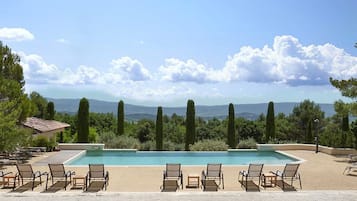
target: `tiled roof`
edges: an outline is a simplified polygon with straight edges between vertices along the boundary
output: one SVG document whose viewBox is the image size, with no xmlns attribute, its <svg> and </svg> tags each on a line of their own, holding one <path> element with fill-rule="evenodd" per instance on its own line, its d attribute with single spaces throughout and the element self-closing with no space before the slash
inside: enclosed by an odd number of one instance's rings
<svg viewBox="0 0 357 201">
<path fill-rule="evenodd" d="M 27 127 L 32 128 L 42 133 L 56 130 L 65 128 L 70 126 L 69 124 L 53 120 L 46 120 L 34 117 L 28 117 L 24 123 L 22 124 Z"/>
</svg>

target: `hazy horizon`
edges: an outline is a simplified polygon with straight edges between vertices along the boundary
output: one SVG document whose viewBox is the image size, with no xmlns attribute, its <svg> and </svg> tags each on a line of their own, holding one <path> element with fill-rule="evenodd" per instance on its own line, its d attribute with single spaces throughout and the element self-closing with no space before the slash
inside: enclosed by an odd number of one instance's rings
<svg viewBox="0 0 357 201">
<path fill-rule="evenodd" d="M 307 0 L 295 1 L 272 0 L 232 1 L 174 0 L 170 1 L 158 0 L 126 1 L 122 0 L 101 2 L 80 0 L 76 1 L 25 1 L 16 0 L 3 2 L 0 11 L 0 41 L 9 46 L 20 57 L 24 72 L 26 92 L 38 91 L 43 97 L 58 98 L 83 98 L 111 101 L 123 100 L 129 104 L 154 106 L 161 105 L 170 107 L 185 106 L 188 99 L 194 100 L 196 105 L 249 104 L 275 102 L 301 102 L 306 99 L 323 104 L 332 104 L 339 99 L 351 101 L 342 97 L 340 92 L 329 84 L 329 76 L 338 79 L 347 79 L 357 76 L 357 48 L 353 47 L 357 40 L 356 11 L 357 1 L 350 0 L 342 1 Z"/>
</svg>

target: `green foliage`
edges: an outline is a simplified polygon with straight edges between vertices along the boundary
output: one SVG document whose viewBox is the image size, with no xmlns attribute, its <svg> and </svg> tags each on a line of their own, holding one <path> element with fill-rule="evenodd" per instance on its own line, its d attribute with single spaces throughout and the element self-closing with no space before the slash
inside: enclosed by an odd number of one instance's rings
<svg viewBox="0 0 357 201">
<path fill-rule="evenodd" d="M 321 110 L 319 105 L 317 105 L 312 101 L 308 100 L 304 100 L 304 101 L 295 107 L 293 108 L 293 112 L 289 117 L 289 121 L 293 122 L 295 123 L 294 127 L 297 128 L 292 131 L 294 134 L 294 139 L 292 140 L 295 140 L 299 142 L 306 142 L 308 131 L 308 127 L 309 121 L 314 121 L 315 119 L 319 119 L 320 124 L 323 123 L 324 116 L 324 112 Z"/>
<path fill-rule="evenodd" d="M 190 145 L 190 150 L 193 151 L 225 151 L 228 149 L 228 145 L 223 141 L 219 140 L 202 140 L 204 141 L 199 141 L 192 145 Z"/>
<path fill-rule="evenodd" d="M 234 107 L 232 103 L 230 103 L 229 106 L 228 122 L 227 131 L 227 144 L 228 144 L 230 148 L 235 148 L 237 144 L 237 142 L 235 134 L 235 118 Z"/>
<path fill-rule="evenodd" d="M 27 131 L 20 128 L 18 124 L 23 121 L 31 114 L 33 109 L 29 100 L 26 94 L 24 94 L 24 87 L 25 83 L 22 70 L 22 66 L 20 64 L 20 57 L 10 51 L 12 50 L 7 46 L 3 46 L 2 42 L 0 40 L 0 151 L 11 151 L 20 146 L 24 145 L 29 141 L 25 139 L 29 136 Z"/>
<path fill-rule="evenodd" d="M 156 138 L 156 150 L 162 150 L 163 148 L 163 121 L 162 116 L 163 114 L 162 107 L 158 107 L 157 111 L 156 128 L 156 135 L 155 140 Z"/>
<path fill-rule="evenodd" d="M 143 143 L 152 139 L 153 139 L 152 133 L 153 135 L 153 130 L 155 127 L 155 126 L 154 122 L 150 120 L 145 120 L 145 119 L 138 122 L 138 128 L 136 132 L 136 135 L 138 139 L 141 143 Z"/>
<path fill-rule="evenodd" d="M 351 131 L 354 138 L 353 145 L 354 148 L 357 149 L 357 121 L 356 119 L 353 123 L 352 121 L 351 127 Z"/>
<path fill-rule="evenodd" d="M 117 135 L 123 135 L 124 133 L 124 103 L 121 99 L 118 104 L 117 121 Z"/>
<path fill-rule="evenodd" d="M 261 142 L 263 135 L 263 129 L 259 124 L 259 122 L 256 122 L 244 119 L 245 118 L 238 118 L 236 124 L 237 126 L 238 124 L 238 130 L 240 141 L 243 139 L 254 138 L 256 141 Z"/>
<path fill-rule="evenodd" d="M 195 125 L 195 110 L 194 101 L 192 100 L 188 100 L 187 104 L 186 119 L 186 126 L 185 145 L 185 150 L 187 151 L 189 150 L 189 146 L 195 143 L 195 136 L 196 132 Z"/>
<path fill-rule="evenodd" d="M 80 101 L 78 112 L 78 142 L 82 143 L 86 143 L 89 142 L 88 135 L 89 137 L 89 103 L 87 99 L 86 98 L 82 98 Z"/>
<path fill-rule="evenodd" d="M 147 141 L 141 144 L 140 149 L 140 150 L 145 151 L 152 151 L 156 150 L 156 142 L 152 140 L 148 141 Z"/>
<path fill-rule="evenodd" d="M 140 149 L 140 143 L 136 138 L 122 135 L 123 136 L 118 136 L 113 132 L 105 132 L 100 135 L 99 140 L 100 142 L 104 143 L 106 148 L 126 149 Z"/>
<path fill-rule="evenodd" d="M 49 139 L 47 136 L 43 136 L 41 135 L 39 136 L 35 136 L 37 137 L 33 138 L 32 142 L 32 146 L 37 147 L 46 147 L 47 152 L 48 151 L 52 151 L 56 145 L 56 142 L 54 138 Z"/>
<path fill-rule="evenodd" d="M 90 143 L 96 143 L 97 141 L 98 136 L 95 128 L 91 127 L 89 127 L 89 131 L 88 140 Z"/>
<path fill-rule="evenodd" d="M 0 40 L 0 77 L 2 77 L 8 80 L 10 80 L 14 81 L 19 84 L 20 90 L 21 88 L 22 90 L 25 85 L 22 66 L 21 67 L 20 61 L 20 57 L 16 54 L 12 53 L 11 49 L 7 46 L 3 46 L 2 42 Z M 10 98 L 14 98 L 14 96 L 9 95 L 12 93 L 7 93 L 5 94 L 0 94 L 1 96 L 5 95 Z"/>
<path fill-rule="evenodd" d="M 113 114 L 111 113 L 93 113 L 91 112 L 89 116 L 89 126 L 95 128 L 98 133 L 109 131 L 115 131 L 115 130 L 114 126 L 116 121 Z"/>
<path fill-rule="evenodd" d="M 351 78 L 347 80 L 336 80 L 330 77 L 330 83 L 335 87 L 341 91 L 342 95 L 343 96 L 351 98 L 352 100 L 356 100 L 357 98 L 357 79 L 355 78 Z M 348 111 L 357 116 L 357 102 L 355 101 L 351 102 L 353 103 L 345 104 L 348 109 Z"/>
<path fill-rule="evenodd" d="M 70 125 L 70 127 L 69 128 L 65 130 L 64 135 L 64 142 L 77 142 L 77 140 L 73 141 L 68 139 L 66 141 L 66 137 L 67 137 L 71 138 L 77 131 L 77 116 L 68 114 L 66 113 L 56 113 L 55 116 L 55 120 L 62 122 L 64 122 Z"/>
<path fill-rule="evenodd" d="M 291 141 L 295 138 L 292 131 L 293 131 L 295 127 L 293 126 L 295 125 L 294 122 L 289 121 L 289 120 L 285 115 L 284 113 L 279 113 L 276 117 L 275 122 L 276 120 L 276 138 L 273 140 L 276 142 Z"/>
<path fill-rule="evenodd" d="M 51 102 L 48 102 L 46 110 L 46 119 L 49 120 L 54 120 L 55 113 L 54 104 L 54 103 L 50 101 Z"/>
<path fill-rule="evenodd" d="M 164 141 L 163 144 L 163 150 L 170 151 L 181 151 L 185 150 L 185 146 L 184 143 L 174 143 L 170 141 Z"/>
<path fill-rule="evenodd" d="M 340 90 L 343 96 L 353 98 L 357 98 L 357 79 L 355 78 L 351 78 L 348 80 L 336 80 L 330 77 L 330 82 L 332 85 Z"/>
<path fill-rule="evenodd" d="M 342 117 L 342 124 L 341 122 L 342 126 L 341 124 L 342 136 L 341 143 L 344 148 L 346 145 L 347 138 L 347 134 L 348 134 L 350 130 L 349 127 L 349 117 L 350 116 L 346 115 Z"/>
<path fill-rule="evenodd" d="M 268 107 L 266 119 L 266 134 L 265 132 L 266 139 L 265 137 L 266 142 L 270 140 L 275 138 L 275 119 L 274 104 L 273 102 L 269 102 Z"/>
<path fill-rule="evenodd" d="M 311 119 L 308 123 L 307 133 L 306 142 L 307 143 L 313 143 L 313 139 L 312 128 L 312 122 Z"/>
<path fill-rule="evenodd" d="M 37 92 L 32 92 L 30 95 L 30 99 L 32 103 L 35 107 L 34 114 L 34 116 L 40 118 L 45 119 L 46 115 L 47 100 Z"/>
<path fill-rule="evenodd" d="M 250 138 L 252 137 L 245 139 L 244 139 L 240 141 L 237 147 L 239 149 L 255 149 L 257 148 L 256 141 L 255 142 L 254 138 Z"/>
<path fill-rule="evenodd" d="M 56 141 L 62 143 L 73 143 L 77 142 L 77 137 L 73 137 L 77 135 L 73 134 L 72 134 L 70 129 L 67 129 L 63 131 L 62 135 L 62 139 L 61 140 L 61 135 L 57 135 Z"/>
</svg>

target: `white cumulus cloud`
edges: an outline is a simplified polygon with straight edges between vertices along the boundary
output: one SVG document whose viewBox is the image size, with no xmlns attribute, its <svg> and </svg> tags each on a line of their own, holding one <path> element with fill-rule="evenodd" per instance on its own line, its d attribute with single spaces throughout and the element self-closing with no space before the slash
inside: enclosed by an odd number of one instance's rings
<svg viewBox="0 0 357 201">
<path fill-rule="evenodd" d="M 21 57 L 21 61 L 20 64 L 22 65 L 23 69 L 24 76 L 26 81 L 32 83 L 52 83 L 56 81 L 58 79 L 60 71 L 58 69 L 54 64 L 47 64 L 41 56 L 34 54 L 26 55 L 26 54 L 22 52 L 18 52 L 17 54 Z"/>
<path fill-rule="evenodd" d="M 146 68 L 144 66 L 141 62 L 135 59 L 133 59 L 129 57 L 120 57 L 122 58 L 115 59 L 111 61 L 111 63 L 112 67 L 110 71 L 114 76 L 114 77 L 117 76 L 121 78 L 121 79 L 125 79 L 135 81 L 142 81 L 151 79 L 150 71 Z"/>
<path fill-rule="evenodd" d="M 248 46 L 241 47 L 238 53 L 228 57 L 223 67 L 219 69 L 208 68 L 204 65 L 200 64 L 193 60 L 183 61 L 176 59 L 167 59 L 164 65 L 159 68 L 162 79 L 174 82 L 194 82 L 198 83 L 211 82 L 222 82 L 243 81 L 259 83 L 284 83 L 291 86 L 310 85 L 322 85 L 329 84 L 329 77 L 333 77 L 339 79 L 348 79 L 351 77 L 357 77 L 357 57 L 352 56 L 343 50 L 331 44 L 303 46 L 296 37 L 288 35 L 284 35 L 275 37 L 272 47 L 266 45 L 261 48 L 255 48 Z"/>
<path fill-rule="evenodd" d="M 232 57 L 229 57 L 223 70 L 228 77 L 227 72 L 230 72 L 230 80 L 241 80 L 253 82 L 272 82 L 285 83 L 289 85 L 321 85 L 329 83 L 328 78 L 332 77 L 340 79 L 346 79 L 357 76 L 357 58 L 350 55 L 342 49 L 338 48 L 331 44 L 303 46 L 296 37 L 284 35 L 286 36 L 276 36 L 272 48 L 266 46 L 260 49 L 254 49 L 250 47 L 242 47 L 239 52 Z"/>
<path fill-rule="evenodd" d="M 162 79 L 175 82 L 180 81 L 190 81 L 200 83 L 215 81 L 214 75 L 215 71 L 212 69 L 206 67 L 205 65 L 197 63 L 197 62 L 191 59 L 190 59 L 185 62 L 175 58 L 170 58 L 165 60 L 165 64 L 161 66 L 160 65 L 159 71 L 162 75 Z"/>
<path fill-rule="evenodd" d="M 34 54 L 30 54 L 28 55 L 23 52 L 16 53 L 20 56 L 21 60 L 20 64 L 22 65 L 26 82 L 32 84 L 55 84 L 72 85 L 81 84 L 79 85 L 90 84 L 98 85 L 103 84 L 113 84 L 124 83 L 147 80 L 151 79 L 151 76 L 148 70 L 144 67 L 142 63 L 137 60 L 127 57 L 123 57 L 112 61 L 110 70 L 106 72 L 102 72 L 97 68 L 84 65 L 81 65 L 75 69 L 67 68 L 60 68 L 53 64 L 48 64 L 41 56 Z"/>
<path fill-rule="evenodd" d="M 34 35 L 29 31 L 23 28 L 11 28 L 3 27 L 5 28 L 0 28 L 0 39 L 3 40 L 23 41 L 26 40 L 32 40 L 34 39 Z"/>
</svg>

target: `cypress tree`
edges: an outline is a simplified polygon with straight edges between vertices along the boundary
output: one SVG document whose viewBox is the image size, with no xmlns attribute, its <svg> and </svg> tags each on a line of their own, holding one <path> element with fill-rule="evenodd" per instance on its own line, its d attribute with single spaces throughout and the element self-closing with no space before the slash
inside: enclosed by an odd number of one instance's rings
<svg viewBox="0 0 357 201">
<path fill-rule="evenodd" d="M 89 132 L 89 103 L 87 99 L 86 98 L 82 98 L 80 101 L 78 112 L 78 142 L 82 143 L 86 143 L 90 140 L 88 140 Z"/>
<path fill-rule="evenodd" d="M 54 108 L 54 103 L 50 101 L 51 102 L 48 102 L 46 110 L 46 119 L 49 120 L 54 120 L 55 111 Z"/>
<path fill-rule="evenodd" d="M 159 151 L 163 150 L 163 119 L 162 117 L 163 113 L 162 108 L 160 105 L 157 110 L 156 128 L 156 150 L 160 150 Z"/>
<path fill-rule="evenodd" d="M 229 105 L 228 121 L 227 136 L 227 144 L 228 144 L 230 148 L 235 148 L 237 144 L 236 138 L 235 135 L 235 119 L 234 106 L 231 102 Z"/>
<path fill-rule="evenodd" d="M 118 104 L 117 119 L 118 120 L 117 125 L 117 135 L 123 135 L 124 133 L 124 103 L 121 99 Z"/>
<path fill-rule="evenodd" d="M 347 137 L 347 133 L 349 130 L 349 118 L 348 113 L 346 116 L 345 114 L 342 118 L 342 136 L 341 143 L 344 148 L 346 145 Z"/>
<path fill-rule="evenodd" d="M 313 139 L 312 128 L 312 122 L 311 119 L 308 123 L 307 133 L 306 142 L 307 143 L 313 143 Z"/>
<path fill-rule="evenodd" d="M 266 121 L 266 142 L 267 142 L 272 139 L 275 139 L 275 119 L 274 108 L 274 104 L 271 100 L 271 102 L 269 102 L 268 107 Z"/>
<path fill-rule="evenodd" d="M 186 127 L 185 146 L 185 150 L 187 151 L 189 150 L 189 146 L 190 144 L 194 144 L 195 140 L 195 110 L 194 101 L 192 100 L 188 100 L 187 104 L 186 119 Z"/>
</svg>

